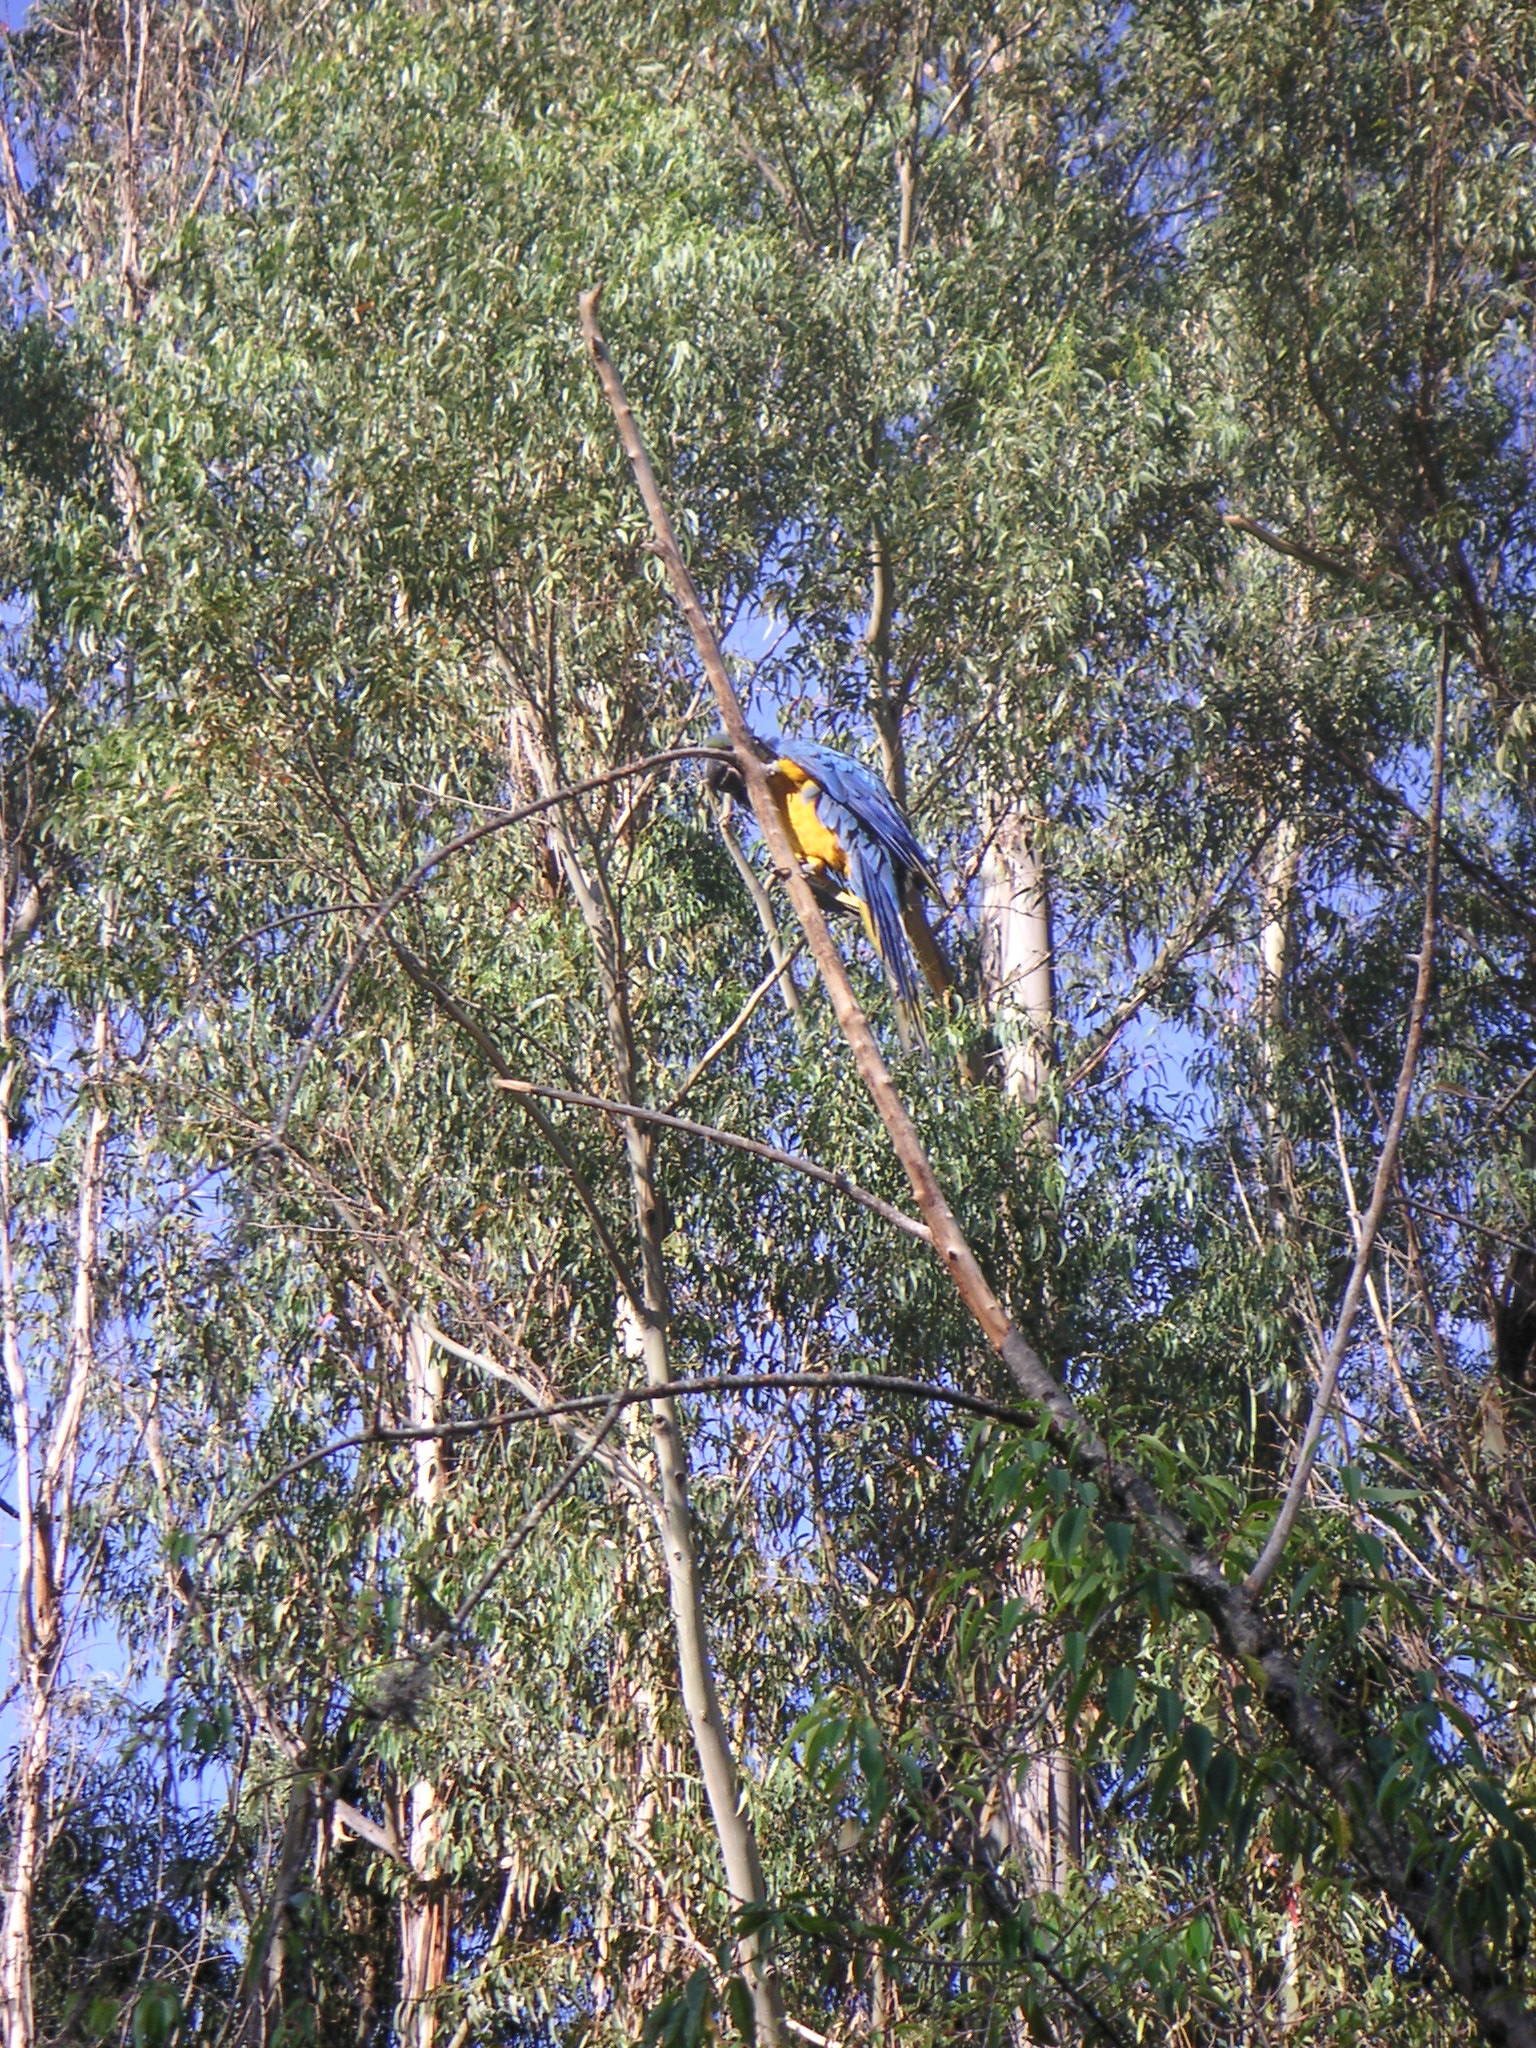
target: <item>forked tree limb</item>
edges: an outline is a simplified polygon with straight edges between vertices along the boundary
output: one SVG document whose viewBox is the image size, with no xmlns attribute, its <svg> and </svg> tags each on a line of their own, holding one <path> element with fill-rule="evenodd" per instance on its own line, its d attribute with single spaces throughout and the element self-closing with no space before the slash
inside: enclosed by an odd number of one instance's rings
<svg viewBox="0 0 1536 2048">
<path fill-rule="evenodd" d="M 1376 1773 L 1318 1702 L 1255 1600 L 1227 1578 L 1217 1557 L 1191 1542 L 1180 1520 L 1138 1468 L 1116 1458 L 1014 1323 L 983 1274 L 945 1197 L 856 997 L 835 944 L 784 832 L 716 637 L 688 569 L 622 384 L 596 322 L 598 289 L 578 298 L 582 331 L 652 525 L 654 543 L 714 694 L 765 844 L 804 931 L 848 1046 L 907 1176 L 938 1254 L 969 1312 L 1026 1397 L 1041 1410 L 1049 1435 L 1063 1457 L 1100 1487 L 1113 1511 L 1128 1517 L 1172 1566 L 1182 1600 L 1208 1618 L 1224 1653 L 1248 1675 L 1296 1756 L 1326 1784 L 1347 1814 L 1355 1854 L 1475 2013 L 1483 2038 L 1495 2048 L 1536 2048 L 1536 2019 L 1483 1938 L 1468 1942 L 1455 1920 L 1455 1893 L 1436 1879 L 1440 1866 L 1457 1867 L 1449 1842 L 1414 1855 L 1378 1809 Z"/>
</svg>

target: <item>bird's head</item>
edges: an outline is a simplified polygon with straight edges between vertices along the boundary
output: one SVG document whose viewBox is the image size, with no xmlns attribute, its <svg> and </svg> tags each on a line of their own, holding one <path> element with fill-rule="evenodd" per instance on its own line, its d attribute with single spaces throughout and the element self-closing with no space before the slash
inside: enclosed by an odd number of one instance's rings
<svg viewBox="0 0 1536 2048">
<path fill-rule="evenodd" d="M 730 796 L 733 801 L 746 805 L 747 792 L 735 759 L 733 743 L 727 733 L 717 729 L 701 743 L 719 756 L 705 766 L 706 785 L 717 795 Z M 776 759 L 775 750 L 753 733 L 752 743 L 759 759 L 766 763 Z"/>
</svg>

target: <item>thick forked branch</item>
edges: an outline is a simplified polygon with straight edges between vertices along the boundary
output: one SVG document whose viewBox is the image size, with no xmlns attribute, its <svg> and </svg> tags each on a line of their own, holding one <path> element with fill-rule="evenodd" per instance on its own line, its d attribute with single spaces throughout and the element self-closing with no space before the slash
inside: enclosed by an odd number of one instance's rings
<svg viewBox="0 0 1536 2048">
<path fill-rule="evenodd" d="M 1209 1618 L 1225 1655 L 1244 1669 L 1296 1755 L 1323 1781 L 1348 1813 L 1358 1860 L 1408 1919 L 1419 1939 L 1475 2013 L 1484 2039 L 1496 2048 L 1536 2048 L 1536 2019 L 1484 1942 L 1469 1943 L 1455 1921 L 1454 1898 L 1433 1875 L 1441 1857 L 1410 1852 L 1379 1812 L 1375 1771 L 1326 1714 L 1252 1598 L 1227 1579 L 1218 1558 L 1191 1543 L 1181 1521 L 1137 1468 L 1115 1457 L 1009 1316 L 982 1272 L 939 1185 L 854 993 L 839 953 L 783 830 L 718 643 L 688 570 L 623 388 L 596 322 L 597 290 L 578 300 L 583 333 L 651 521 L 655 544 L 708 676 L 762 835 L 805 933 L 851 1053 L 900 1159 L 936 1249 L 968 1310 L 1027 1398 L 1038 1405 L 1057 1450 L 1099 1485 L 1111 1509 L 1128 1517 L 1172 1566 L 1182 1600 Z"/>
</svg>

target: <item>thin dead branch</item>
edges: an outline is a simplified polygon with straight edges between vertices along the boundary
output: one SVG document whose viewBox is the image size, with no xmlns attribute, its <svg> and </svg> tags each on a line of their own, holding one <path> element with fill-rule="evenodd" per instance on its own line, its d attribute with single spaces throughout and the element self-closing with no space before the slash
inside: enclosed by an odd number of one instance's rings
<svg viewBox="0 0 1536 2048">
<path fill-rule="evenodd" d="M 517 1095 L 530 1095 L 575 1107 L 594 1110 L 617 1117 L 631 1117 L 748 1153 L 830 1186 L 900 1230 L 924 1243 L 931 1242 L 928 1228 L 853 1181 L 844 1172 L 767 1143 L 672 1114 L 573 1091 L 555 1089 L 519 1079 L 498 1079 L 495 1085 Z"/>
<path fill-rule="evenodd" d="M 1421 1047 L 1432 981 L 1437 911 L 1440 818 L 1443 805 L 1449 639 L 1443 632 L 1436 696 L 1432 791 L 1425 861 L 1424 912 L 1415 986 L 1393 1106 L 1378 1158 L 1371 1201 L 1359 1227 L 1355 1255 L 1331 1339 L 1324 1354 L 1312 1408 L 1284 1500 L 1269 1535 L 1242 1588 L 1248 1600 L 1256 1600 L 1274 1572 L 1299 1512 L 1359 1307 L 1380 1225 L 1393 1189 L 1396 1163 Z"/>
</svg>

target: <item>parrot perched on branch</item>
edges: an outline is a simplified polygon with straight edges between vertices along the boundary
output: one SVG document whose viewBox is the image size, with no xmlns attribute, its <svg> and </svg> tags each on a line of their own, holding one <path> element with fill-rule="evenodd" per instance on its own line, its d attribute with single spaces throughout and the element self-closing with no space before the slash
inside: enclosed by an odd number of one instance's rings
<svg viewBox="0 0 1536 2048">
<path fill-rule="evenodd" d="M 942 998 L 954 980 L 922 913 L 919 893 L 925 888 L 943 900 L 926 857 L 899 806 L 879 778 L 856 759 L 818 743 L 800 740 L 763 741 L 754 737 L 785 832 L 810 881 L 834 904 L 857 912 L 901 1002 L 910 1006 L 920 994 L 913 953 L 935 995 Z M 744 801 L 746 795 L 722 734 L 709 741 L 727 751 L 727 757 L 707 771 L 710 787 Z"/>
</svg>

